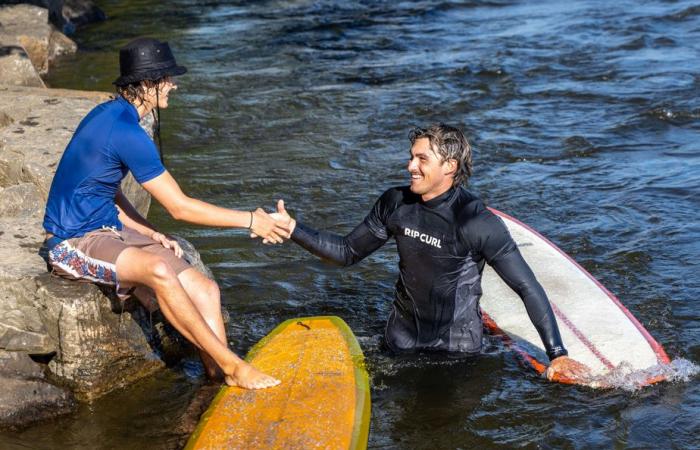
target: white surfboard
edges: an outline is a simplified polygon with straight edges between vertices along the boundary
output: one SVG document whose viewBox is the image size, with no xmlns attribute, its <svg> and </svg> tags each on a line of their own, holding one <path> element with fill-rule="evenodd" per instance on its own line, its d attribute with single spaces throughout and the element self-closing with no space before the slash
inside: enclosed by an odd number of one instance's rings
<svg viewBox="0 0 700 450">
<path fill-rule="evenodd" d="M 546 291 L 556 317 L 562 338 L 570 357 L 588 366 L 594 377 L 602 377 L 620 367 L 635 371 L 643 371 L 659 364 L 669 364 L 669 359 L 664 350 L 632 314 L 623 306 L 621 302 L 569 256 L 530 227 L 499 211 L 490 209 L 504 221 L 523 256 Z M 534 369 L 541 373 L 545 370 L 548 360 L 540 338 L 528 317 L 522 301 L 487 264 L 482 281 L 483 295 L 481 301 L 485 324 L 495 333 L 504 335 L 506 340 Z M 650 384 L 660 381 L 664 378 L 656 375 L 645 379 L 642 384 Z M 557 380 L 570 383 L 574 380 Z"/>
</svg>

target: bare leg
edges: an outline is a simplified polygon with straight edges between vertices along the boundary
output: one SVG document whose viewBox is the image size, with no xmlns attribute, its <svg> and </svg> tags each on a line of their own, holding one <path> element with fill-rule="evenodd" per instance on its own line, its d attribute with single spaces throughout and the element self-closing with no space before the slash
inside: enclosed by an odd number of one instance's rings
<svg viewBox="0 0 700 450">
<path fill-rule="evenodd" d="M 227 344 L 226 334 L 221 311 L 220 296 L 220 292 L 217 284 L 195 269 L 191 268 L 179 273 L 178 278 L 196 308 L 200 313 L 210 328 L 222 343 Z M 210 379 L 221 379 L 223 375 L 214 361 L 206 352 L 200 351 L 200 356 L 205 367 L 207 374 Z"/>
<path fill-rule="evenodd" d="M 225 343 L 220 340 L 207 323 L 195 306 L 172 269 L 162 258 L 136 248 L 127 248 L 118 257 L 116 263 L 117 276 L 120 282 L 144 284 L 154 291 L 160 307 L 167 320 L 191 342 L 210 356 L 223 371 L 226 383 L 250 389 L 257 389 L 269 387 L 279 384 L 279 380 L 258 371 L 230 351 Z"/>
</svg>

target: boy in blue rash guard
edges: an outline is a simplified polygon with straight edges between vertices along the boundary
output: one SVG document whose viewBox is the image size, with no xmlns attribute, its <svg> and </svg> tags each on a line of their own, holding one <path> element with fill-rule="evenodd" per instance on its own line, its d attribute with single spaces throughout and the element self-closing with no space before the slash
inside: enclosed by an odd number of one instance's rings
<svg viewBox="0 0 700 450">
<path fill-rule="evenodd" d="M 586 367 L 567 356 L 552 309 L 543 289 L 524 260 L 503 222 L 485 207 L 482 201 L 464 188 L 472 172 L 471 149 L 461 130 L 439 123 L 425 129 L 415 129 L 409 134 L 412 146 L 408 170 L 411 176 L 410 186 L 390 188 L 377 201 L 368 216 L 346 236 L 316 230 L 291 218 L 286 211 L 282 200 L 278 204 L 278 213 L 288 221 L 292 240 L 314 254 L 342 266 L 355 264 L 380 247 L 391 238 L 395 239 L 400 258 L 394 301 L 385 332 L 385 343 L 394 351 L 434 350 L 462 354 L 472 354 L 481 351 L 483 326 L 479 305 L 481 294 L 481 275 L 485 263 L 491 265 L 502 279 L 520 296 L 542 340 L 551 363 L 546 375 L 551 379 L 556 376 L 583 378 L 587 373 Z"/>
<path fill-rule="evenodd" d="M 237 356 L 228 348 L 221 310 L 218 286 L 182 259 L 182 251 L 176 241 L 159 232 L 138 213 L 121 191 L 120 182 L 130 170 L 137 181 L 176 219 L 202 225 L 247 228 L 270 243 L 280 243 L 288 234 L 287 226 L 259 208 L 255 211 L 239 211 L 222 208 L 188 197 L 162 164 L 156 146 L 139 125 L 140 118 L 167 107 L 170 92 L 177 87 L 172 77 L 186 72 L 185 68 L 177 65 L 168 44 L 154 39 L 140 37 L 120 50 L 120 77 L 113 83 L 117 86 L 118 98 L 97 106 L 83 119 L 62 156 L 50 190 L 43 224 L 47 234 L 48 261 L 54 273 L 72 279 L 80 279 L 115 286 L 121 299 L 128 297 L 132 287 L 144 286 L 152 290 L 163 313 L 169 322 L 199 349 L 208 375 L 213 378 L 222 377 L 227 384 L 250 389 L 266 388 L 279 384 L 279 380 L 260 372 Z"/>
</svg>

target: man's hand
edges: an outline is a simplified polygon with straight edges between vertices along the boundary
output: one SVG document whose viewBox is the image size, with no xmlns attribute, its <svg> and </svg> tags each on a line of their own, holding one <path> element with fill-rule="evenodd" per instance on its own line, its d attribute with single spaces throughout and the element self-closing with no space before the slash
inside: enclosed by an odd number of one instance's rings
<svg viewBox="0 0 700 450">
<path fill-rule="evenodd" d="M 183 254 L 183 250 L 182 249 L 177 241 L 169 238 L 161 232 L 155 232 L 151 235 L 151 239 L 162 245 L 166 248 L 173 250 L 175 254 L 178 258 L 181 258 Z"/>
<path fill-rule="evenodd" d="M 557 381 L 567 383 L 579 382 L 583 383 L 591 377 L 590 370 L 587 366 L 567 356 L 561 356 L 554 359 L 550 364 L 545 373 L 547 378 L 551 381 Z"/>
<path fill-rule="evenodd" d="M 284 243 L 284 238 L 288 238 L 292 234 L 289 230 L 289 221 L 283 217 L 279 217 L 278 213 L 268 214 L 259 207 L 253 213 L 251 227 L 251 237 L 263 237 L 263 243 Z"/>
<path fill-rule="evenodd" d="M 286 210 L 284 205 L 284 201 L 280 199 L 277 204 L 277 212 L 269 214 L 277 223 L 282 224 L 288 231 L 284 238 L 289 239 L 294 230 L 296 225 L 296 221 L 290 216 Z M 251 231 L 250 237 L 253 238 L 260 237 L 257 233 Z M 263 243 L 267 244 L 272 242 L 265 238 L 264 237 Z"/>
</svg>

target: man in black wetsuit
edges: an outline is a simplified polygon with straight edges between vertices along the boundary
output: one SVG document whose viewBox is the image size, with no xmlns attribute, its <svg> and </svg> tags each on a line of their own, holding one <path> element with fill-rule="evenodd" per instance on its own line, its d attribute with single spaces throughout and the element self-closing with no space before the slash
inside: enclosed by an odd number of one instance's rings
<svg viewBox="0 0 700 450">
<path fill-rule="evenodd" d="M 411 186 L 390 188 L 377 201 L 368 216 L 351 233 L 344 237 L 314 229 L 291 218 L 285 210 L 283 202 L 278 203 L 278 214 L 290 222 L 291 239 L 315 255 L 344 266 L 355 264 L 380 247 L 392 237 L 396 240 L 400 258 L 400 272 L 395 291 L 395 298 L 386 329 L 385 341 L 388 347 L 395 351 L 433 350 L 467 354 L 481 351 L 483 326 L 479 305 L 481 294 L 481 273 L 487 262 L 521 298 L 542 340 L 551 363 L 547 373 L 548 378 L 558 377 L 579 378 L 585 375 L 586 367 L 567 356 L 553 312 L 544 291 L 520 253 L 503 222 L 485 207 L 482 201 L 464 188 L 472 172 L 471 148 L 461 130 L 440 123 L 424 129 L 415 129 L 409 135 L 412 146 L 408 170 L 411 176 Z"/>
</svg>

